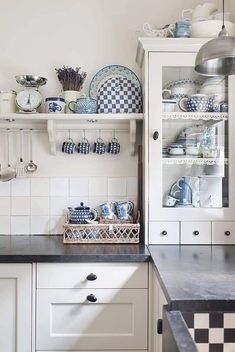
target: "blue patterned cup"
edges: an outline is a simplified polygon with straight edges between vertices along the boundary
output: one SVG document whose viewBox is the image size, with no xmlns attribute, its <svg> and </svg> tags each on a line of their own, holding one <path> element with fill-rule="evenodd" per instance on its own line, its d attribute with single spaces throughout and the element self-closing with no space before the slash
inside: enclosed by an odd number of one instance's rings
<svg viewBox="0 0 235 352">
<path fill-rule="evenodd" d="M 68 154 L 73 154 L 76 150 L 76 145 L 70 137 L 67 141 L 63 142 L 62 148 L 62 152 Z"/>
<path fill-rule="evenodd" d="M 114 138 L 109 142 L 108 147 L 108 153 L 112 154 L 116 154 L 120 153 L 120 145 L 117 139 L 115 138 Z"/>
<path fill-rule="evenodd" d="M 107 220 L 111 220 L 116 219 L 116 216 L 114 212 L 114 208 L 115 208 L 113 203 L 109 202 L 102 204 L 99 206 L 101 209 L 101 217 Z"/>
<path fill-rule="evenodd" d="M 176 37 L 190 37 L 191 35 L 191 25 L 190 21 L 186 20 L 184 20 L 176 22 L 175 26 L 175 30 L 174 35 Z"/>
<path fill-rule="evenodd" d="M 77 101 L 73 101 L 69 102 L 68 107 L 71 111 L 75 113 L 86 114 L 90 114 L 97 113 L 97 101 L 94 99 L 87 97 L 80 97 L 82 98 L 78 98 Z"/>
<path fill-rule="evenodd" d="M 47 108 L 47 113 L 64 113 L 65 111 L 66 104 L 65 99 L 64 99 L 60 97 L 49 97 L 45 99 Z"/>
<path fill-rule="evenodd" d="M 89 154 L 90 150 L 90 145 L 87 139 L 85 138 L 84 137 L 80 143 L 78 143 L 77 152 L 81 154 Z"/>
<path fill-rule="evenodd" d="M 133 213 L 134 207 L 134 203 L 130 201 L 126 202 L 117 202 L 115 203 L 118 219 L 123 220 L 131 220 L 132 218 L 131 214 Z"/>
<path fill-rule="evenodd" d="M 181 110 L 191 112 L 212 112 L 213 110 L 213 99 L 204 94 L 196 94 L 192 95 L 188 98 L 184 98 L 179 101 L 179 106 Z"/>
<path fill-rule="evenodd" d="M 94 143 L 94 147 L 93 152 L 97 154 L 104 154 L 106 150 L 106 146 L 104 142 L 101 138 L 98 138 L 96 142 Z"/>
</svg>

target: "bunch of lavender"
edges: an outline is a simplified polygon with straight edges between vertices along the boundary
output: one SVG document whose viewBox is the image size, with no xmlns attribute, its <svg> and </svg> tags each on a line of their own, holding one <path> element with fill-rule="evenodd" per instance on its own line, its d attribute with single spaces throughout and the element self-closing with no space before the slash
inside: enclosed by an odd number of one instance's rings
<svg viewBox="0 0 235 352">
<path fill-rule="evenodd" d="M 87 76 L 87 72 L 80 72 L 80 68 L 76 67 L 76 69 L 74 69 L 70 67 L 64 65 L 64 66 L 58 69 L 55 69 L 59 80 L 62 86 L 64 91 L 71 90 L 77 91 L 81 91 L 84 82 Z"/>
</svg>

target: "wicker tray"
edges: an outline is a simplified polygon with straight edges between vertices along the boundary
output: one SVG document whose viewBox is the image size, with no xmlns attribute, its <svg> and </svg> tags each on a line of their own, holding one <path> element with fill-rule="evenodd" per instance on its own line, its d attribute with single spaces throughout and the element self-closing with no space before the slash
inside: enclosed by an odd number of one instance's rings
<svg viewBox="0 0 235 352">
<path fill-rule="evenodd" d="M 97 243 L 95 244 L 102 243 L 139 243 L 140 226 L 139 221 L 139 211 L 136 223 L 132 224 L 121 223 L 109 224 L 71 224 L 67 221 L 64 225 L 64 233 L 63 242 L 66 244 L 72 244 Z"/>
</svg>

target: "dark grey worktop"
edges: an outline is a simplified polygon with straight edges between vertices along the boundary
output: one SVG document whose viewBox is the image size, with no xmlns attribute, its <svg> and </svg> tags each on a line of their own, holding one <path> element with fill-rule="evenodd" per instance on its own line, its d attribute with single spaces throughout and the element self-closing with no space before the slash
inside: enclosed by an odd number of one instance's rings
<svg viewBox="0 0 235 352">
<path fill-rule="evenodd" d="M 235 310 L 235 246 L 193 246 L 187 245 L 183 246 L 171 245 L 163 246 L 149 245 L 149 250 L 158 276 L 164 292 L 168 300 L 171 310 Z"/>
<path fill-rule="evenodd" d="M 69 244 L 63 245 L 63 236 L 0 236 L 0 262 L 2 263 L 6 262 L 19 263 L 44 262 L 144 262 L 150 260 L 150 256 L 146 246 L 137 244 L 100 244 L 96 245 L 88 244 L 79 245 Z"/>
</svg>

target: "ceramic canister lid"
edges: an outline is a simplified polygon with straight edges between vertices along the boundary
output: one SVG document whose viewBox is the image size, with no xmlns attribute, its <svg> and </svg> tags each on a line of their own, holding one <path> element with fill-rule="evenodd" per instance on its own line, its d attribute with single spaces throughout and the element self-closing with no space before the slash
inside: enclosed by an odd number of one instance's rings
<svg viewBox="0 0 235 352">
<path fill-rule="evenodd" d="M 65 99 L 61 97 L 49 97 L 45 99 L 46 103 L 48 101 L 60 101 L 65 102 Z"/>
<path fill-rule="evenodd" d="M 15 95 L 17 94 L 16 91 L 12 90 L 7 91 L 3 90 L 0 90 L 0 94 L 9 93 L 11 93 Z"/>
</svg>

